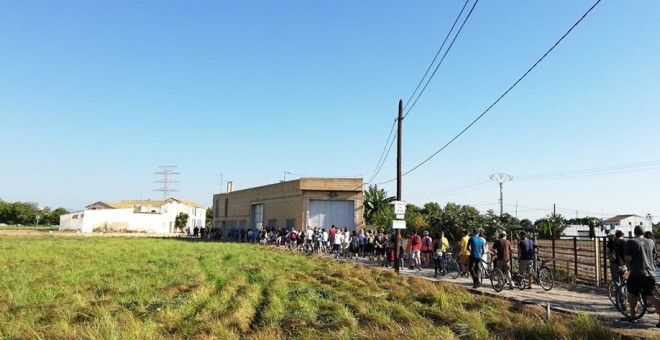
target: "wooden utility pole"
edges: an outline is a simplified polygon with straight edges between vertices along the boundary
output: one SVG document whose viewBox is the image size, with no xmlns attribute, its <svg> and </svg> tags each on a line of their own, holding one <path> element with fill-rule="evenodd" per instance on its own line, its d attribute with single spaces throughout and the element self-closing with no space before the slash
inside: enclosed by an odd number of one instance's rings
<svg viewBox="0 0 660 340">
<path fill-rule="evenodd" d="M 397 136 L 397 201 L 402 201 L 402 172 L 401 168 L 402 160 L 402 131 L 403 109 L 403 103 L 400 99 L 398 107 L 398 116 L 397 123 L 398 121 Z M 398 274 L 400 270 L 400 248 L 399 244 L 401 237 L 401 231 L 397 227 L 396 231 L 395 252 L 395 272 Z"/>
</svg>

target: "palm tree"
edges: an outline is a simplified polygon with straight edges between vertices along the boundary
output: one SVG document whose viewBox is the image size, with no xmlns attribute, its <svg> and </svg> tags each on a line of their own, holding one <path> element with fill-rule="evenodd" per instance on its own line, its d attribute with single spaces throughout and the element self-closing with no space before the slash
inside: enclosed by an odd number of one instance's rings
<svg viewBox="0 0 660 340">
<path fill-rule="evenodd" d="M 364 217 L 366 225 L 374 225 L 376 216 L 380 211 L 384 212 L 388 209 L 390 209 L 390 202 L 394 201 L 394 197 L 387 197 L 387 192 L 383 189 L 378 189 L 376 185 L 370 185 L 368 189 L 364 193 Z"/>
</svg>

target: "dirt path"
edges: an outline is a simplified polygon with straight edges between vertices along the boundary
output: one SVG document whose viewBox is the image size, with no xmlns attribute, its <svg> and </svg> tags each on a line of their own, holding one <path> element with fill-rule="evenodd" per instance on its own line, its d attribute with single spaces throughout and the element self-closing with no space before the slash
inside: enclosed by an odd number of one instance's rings
<svg viewBox="0 0 660 340">
<path fill-rule="evenodd" d="M 400 275 L 419 276 L 435 282 L 445 282 L 461 286 L 472 292 L 497 297 L 529 304 L 536 304 L 545 308 L 549 302 L 552 311 L 566 313 L 584 312 L 593 315 L 599 319 L 606 322 L 623 334 L 645 338 L 660 339 L 660 328 L 654 328 L 658 321 L 658 314 L 646 315 L 635 324 L 620 320 L 623 316 L 612 304 L 608 298 L 606 290 L 590 287 L 580 287 L 556 283 L 550 291 L 544 291 L 540 286 L 536 285 L 531 289 L 520 290 L 516 288 L 512 290 L 506 289 L 498 293 L 491 287 L 489 281 L 485 280 L 482 287 L 473 290 L 471 278 L 460 277 L 455 280 L 445 275 L 433 279 L 434 269 L 423 269 L 422 271 L 402 269 Z M 372 267 L 379 267 L 374 265 L 374 261 L 369 261 L 362 259 L 356 260 L 342 260 L 347 262 L 358 263 Z"/>
</svg>

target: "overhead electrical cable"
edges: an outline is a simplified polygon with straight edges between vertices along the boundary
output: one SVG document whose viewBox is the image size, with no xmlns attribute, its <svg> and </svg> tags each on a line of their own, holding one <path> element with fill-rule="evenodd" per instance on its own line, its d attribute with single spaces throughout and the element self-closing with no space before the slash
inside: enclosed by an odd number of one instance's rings
<svg viewBox="0 0 660 340">
<path fill-rule="evenodd" d="M 461 25 L 441 59 L 436 66 L 433 72 L 430 76 L 412 104 L 407 110 L 403 117 L 405 119 L 410 112 L 416 104 L 419 99 L 420 98 L 438 70 L 448 53 L 450 51 L 461 32 L 467 21 L 470 17 L 479 1 L 476 0 L 466 17 L 464 19 Z M 461 12 L 457 18 L 457 21 L 463 12 L 464 7 Z M 469 1 L 466 2 L 466 6 Z M 451 34 L 451 30 L 448 35 Z M 453 31 L 454 26 L 452 26 Z"/>
<path fill-rule="evenodd" d="M 516 180 L 532 180 L 555 179 L 579 177 L 600 175 L 622 173 L 640 171 L 651 170 L 660 168 L 660 160 L 655 160 L 653 161 L 649 161 L 618 165 L 595 168 L 557 172 L 520 176 L 516 176 Z"/>
<path fill-rule="evenodd" d="M 388 135 L 388 137 L 378 162 L 370 178 L 367 182 L 367 184 L 369 184 L 373 181 L 380 171 L 383 165 L 381 165 L 385 162 L 386 156 L 385 152 L 389 153 L 388 144 L 390 144 L 390 150 L 391 148 L 390 139 L 392 136 L 392 134 L 396 125 L 397 119 L 394 119 L 393 122 L 391 129 Z"/>
<path fill-rule="evenodd" d="M 569 35 L 583 20 L 602 0 L 597 0 L 571 27 L 562 37 L 553 44 L 551 48 L 546 51 L 540 59 L 539 59 L 500 96 L 485 110 L 468 125 L 442 147 L 416 166 L 401 175 L 404 176 L 414 171 L 426 163 L 450 145 L 468 130 L 497 104 L 514 88 L 542 61 L 544 60 L 547 55 L 551 52 Z M 385 184 L 396 180 L 396 178 L 383 182 L 378 184 Z"/>
<path fill-rule="evenodd" d="M 449 38 L 465 9 L 470 0 L 466 0 L 462 8 L 444 39 L 433 59 L 426 70 L 423 76 L 420 80 L 417 86 L 406 103 L 410 103 L 424 81 L 434 64 Z M 442 59 L 438 65 L 440 65 L 444 59 L 444 55 Z M 410 110 L 408 110 L 406 114 L 407 115 Z"/>
</svg>

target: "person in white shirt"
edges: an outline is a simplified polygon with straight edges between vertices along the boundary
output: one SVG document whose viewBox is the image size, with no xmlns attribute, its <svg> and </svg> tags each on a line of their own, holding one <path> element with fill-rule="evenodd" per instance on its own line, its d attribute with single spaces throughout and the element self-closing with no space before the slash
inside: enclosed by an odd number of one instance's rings
<svg viewBox="0 0 660 340">
<path fill-rule="evenodd" d="M 329 241 L 328 243 L 329 235 L 328 233 L 323 227 L 322 232 L 322 246 L 326 252 L 329 247 Z"/>
<path fill-rule="evenodd" d="M 337 232 L 334 237 L 333 240 L 333 251 L 335 254 L 335 258 L 338 259 L 339 257 L 339 251 L 343 240 L 343 236 L 341 232 Z"/>
</svg>

